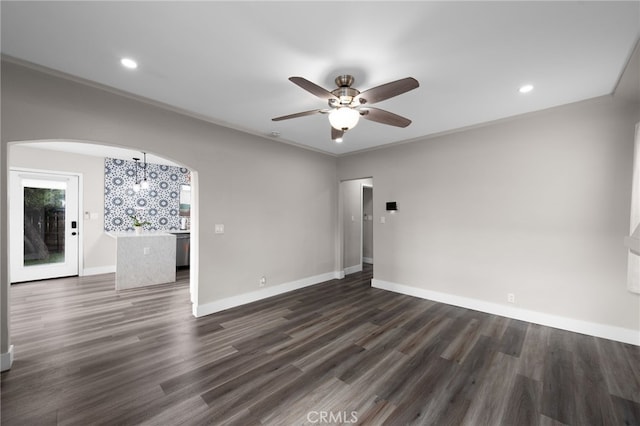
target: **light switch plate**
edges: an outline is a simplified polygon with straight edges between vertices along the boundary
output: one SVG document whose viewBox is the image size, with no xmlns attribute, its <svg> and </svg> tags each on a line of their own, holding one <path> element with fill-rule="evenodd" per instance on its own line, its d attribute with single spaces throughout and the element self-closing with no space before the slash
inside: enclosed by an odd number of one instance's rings
<svg viewBox="0 0 640 426">
<path fill-rule="evenodd" d="M 386 222 L 386 218 L 385 216 L 381 216 L 380 218 L 380 222 L 381 224 L 385 224 Z"/>
<path fill-rule="evenodd" d="M 224 224 L 215 224 L 214 232 L 217 234 L 224 234 Z"/>
</svg>

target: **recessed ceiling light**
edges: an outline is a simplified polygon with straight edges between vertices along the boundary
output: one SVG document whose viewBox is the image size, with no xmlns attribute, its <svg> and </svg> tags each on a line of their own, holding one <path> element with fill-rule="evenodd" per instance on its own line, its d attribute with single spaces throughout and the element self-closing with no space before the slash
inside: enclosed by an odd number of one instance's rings
<svg viewBox="0 0 640 426">
<path fill-rule="evenodd" d="M 524 94 L 527 93 L 531 92 L 534 88 L 534 86 L 530 84 L 525 84 L 519 88 L 519 92 Z"/>
<path fill-rule="evenodd" d="M 341 143 L 343 142 L 343 138 L 336 138 L 335 141 L 337 143 Z"/>
<path fill-rule="evenodd" d="M 123 66 L 129 69 L 136 69 L 138 66 L 137 62 L 134 60 L 130 58 L 122 58 L 121 61 L 120 61 Z"/>
</svg>

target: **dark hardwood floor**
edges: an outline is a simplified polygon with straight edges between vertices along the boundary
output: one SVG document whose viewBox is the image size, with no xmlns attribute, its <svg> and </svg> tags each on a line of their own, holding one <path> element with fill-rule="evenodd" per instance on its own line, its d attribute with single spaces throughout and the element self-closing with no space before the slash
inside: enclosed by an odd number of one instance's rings
<svg viewBox="0 0 640 426">
<path fill-rule="evenodd" d="M 554 329 L 370 288 L 371 268 L 363 272 L 198 319 L 192 317 L 188 291 L 188 274 L 181 271 L 179 283 L 115 293 L 113 275 L 61 279 L 16 285 L 11 288 L 11 331 L 16 357 L 12 370 L 1 374 L 1 425 L 149 425 L 256 424 L 282 425 L 343 423 L 404 425 L 409 424 L 448 425 L 640 425 L 640 351 L 638 347 Z"/>
</svg>

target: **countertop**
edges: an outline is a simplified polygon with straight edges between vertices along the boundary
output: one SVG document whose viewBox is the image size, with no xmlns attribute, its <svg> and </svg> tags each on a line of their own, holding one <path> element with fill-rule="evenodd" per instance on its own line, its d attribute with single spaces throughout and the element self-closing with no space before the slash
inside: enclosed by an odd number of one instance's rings
<svg viewBox="0 0 640 426">
<path fill-rule="evenodd" d="M 146 230 L 138 234 L 133 231 L 108 231 L 104 233 L 109 236 L 113 238 L 123 238 L 146 237 L 167 237 L 174 236 L 177 234 L 181 234 L 190 233 L 190 230 L 167 230 L 147 231 Z"/>
</svg>

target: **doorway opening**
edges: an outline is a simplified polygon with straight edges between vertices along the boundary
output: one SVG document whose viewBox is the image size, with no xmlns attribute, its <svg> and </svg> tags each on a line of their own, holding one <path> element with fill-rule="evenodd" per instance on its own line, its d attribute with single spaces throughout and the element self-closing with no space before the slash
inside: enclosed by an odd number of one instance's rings
<svg viewBox="0 0 640 426">
<path fill-rule="evenodd" d="M 38 140 L 7 143 L 8 170 L 5 175 L 9 184 L 9 212 L 22 203 L 17 203 L 16 191 L 10 171 L 18 171 L 24 174 L 33 174 L 37 172 L 53 175 L 60 181 L 62 175 L 76 176 L 78 183 L 78 204 L 73 217 L 65 214 L 65 223 L 63 227 L 61 212 L 53 206 L 47 207 L 49 219 L 43 214 L 40 219 L 33 217 L 36 230 L 49 233 L 38 238 L 30 238 L 26 246 L 23 240 L 24 233 L 23 228 L 24 212 L 8 214 L 8 228 L 20 230 L 21 235 L 15 238 L 17 243 L 8 238 L 9 254 L 9 274 L 11 283 L 64 276 L 88 276 L 115 272 L 115 241 L 105 233 L 105 158 L 134 158 L 142 151 L 136 147 L 126 147 L 83 141 Z M 147 152 L 150 162 L 186 168 L 190 172 L 192 193 L 188 210 L 190 216 L 187 222 L 191 238 L 189 245 L 189 269 L 182 272 L 189 275 L 190 293 L 193 314 L 195 315 L 198 299 L 198 286 L 199 240 L 197 234 L 199 228 L 198 213 L 198 172 L 189 167 L 164 156 Z M 57 247 L 49 246 L 44 251 L 40 240 L 48 239 L 57 243 L 62 241 L 61 235 L 56 236 L 52 226 L 58 220 L 58 231 L 63 233 L 66 240 L 74 236 L 77 241 L 77 255 L 73 255 L 65 249 L 64 260 L 76 258 L 78 263 L 76 270 L 62 274 L 36 277 L 32 276 L 21 277 L 12 271 L 12 262 L 34 262 L 44 262 L 34 257 L 45 258 L 40 254 L 49 252 L 51 265 L 57 265 L 62 256 Z M 58 188 L 52 187 L 52 192 L 49 196 L 55 199 Z M 22 258 L 14 260 L 12 254 L 19 252 Z M 58 172 L 51 172 L 50 164 L 55 164 Z M 65 192 L 65 205 L 70 205 Z M 28 265 L 35 269 L 42 265 Z M 180 213 L 176 205 L 175 216 Z M 185 201 L 183 211 L 187 208 Z M 175 199 L 179 196 L 176 190 Z"/>
<path fill-rule="evenodd" d="M 373 253 L 373 186 L 372 185 L 363 184 L 362 189 L 363 222 L 362 227 L 362 260 L 363 264 L 373 265 L 374 262 Z"/>
<path fill-rule="evenodd" d="M 365 264 L 369 266 L 373 265 L 373 178 L 363 178 L 351 180 L 341 181 L 342 232 L 342 263 L 344 274 L 346 275 L 362 271 Z"/>
</svg>

